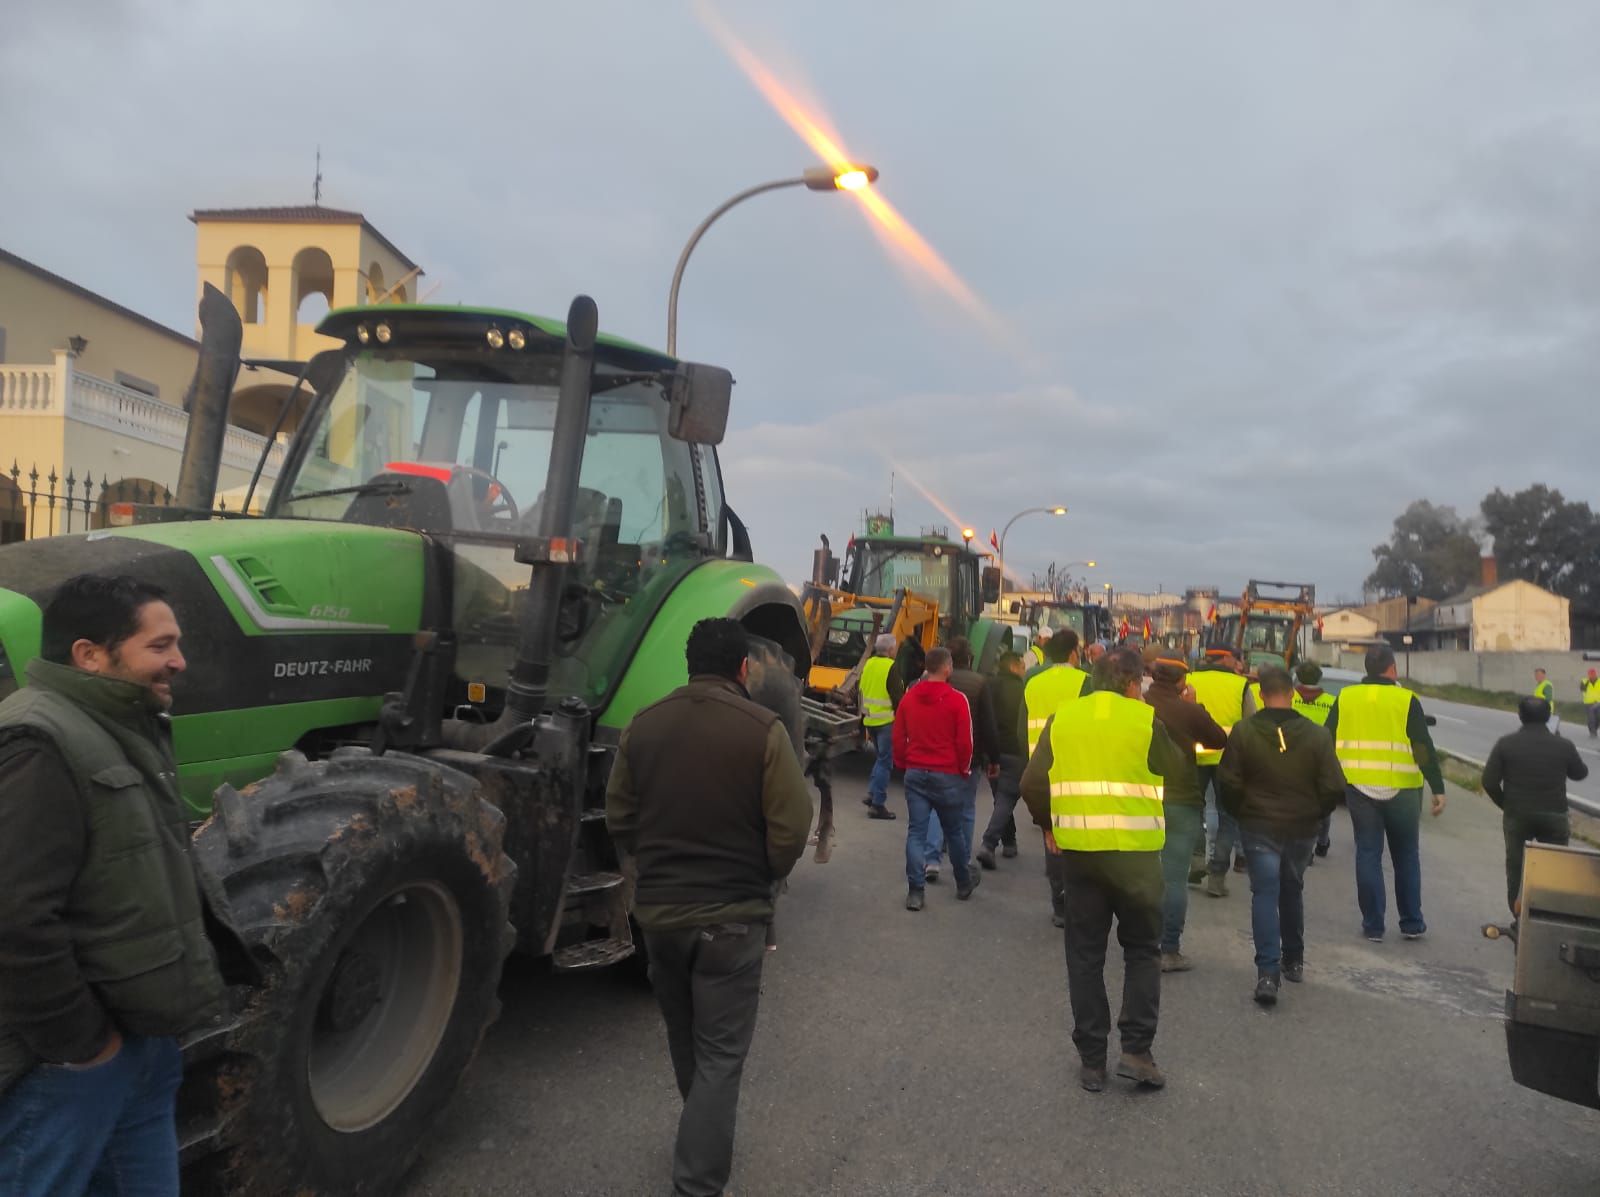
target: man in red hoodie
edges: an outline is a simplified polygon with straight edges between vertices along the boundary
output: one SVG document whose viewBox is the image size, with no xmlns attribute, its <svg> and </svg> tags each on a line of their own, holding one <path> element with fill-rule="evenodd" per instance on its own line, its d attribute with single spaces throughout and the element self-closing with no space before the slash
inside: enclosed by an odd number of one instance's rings
<svg viewBox="0 0 1600 1197">
<path fill-rule="evenodd" d="M 907 690 L 896 711 L 893 735 L 893 763 L 905 773 L 904 787 L 909 816 L 906 842 L 907 910 L 920 911 L 924 905 L 926 833 L 930 817 L 937 817 L 944 832 L 960 900 L 967 900 L 980 882 L 980 873 L 971 866 L 971 848 L 965 816 L 966 778 L 971 766 L 973 750 L 972 718 L 966 697 L 948 683 L 953 666 L 950 650 L 938 646 L 927 651 L 923 678 Z"/>
</svg>

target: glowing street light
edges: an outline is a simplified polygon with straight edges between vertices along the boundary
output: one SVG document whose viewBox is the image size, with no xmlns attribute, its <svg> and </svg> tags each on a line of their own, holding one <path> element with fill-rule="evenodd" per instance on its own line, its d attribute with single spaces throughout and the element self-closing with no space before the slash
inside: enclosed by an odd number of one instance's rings
<svg viewBox="0 0 1600 1197">
<path fill-rule="evenodd" d="M 1004 566 L 1004 548 L 1006 535 L 1012 525 L 1019 519 L 1030 514 L 1041 513 L 1059 517 L 1067 514 L 1068 510 L 1065 504 L 1024 509 L 1012 517 L 1006 524 L 1000 535 L 998 549 L 998 565 L 1000 572 L 998 602 L 1003 599 L 1003 593 L 1005 577 Z"/>
<path fill-rule="evenodd" d="M 739 192 L 714 210 L 694 230 L 683 249 L 676 264 L 669 293 L 667 324 L 667 353 L 676 357 L 677 303 L 683 274 L 690 256 L 701 238 L 714 222 L 730 209 L 743 201 L 768 191 L 797 186 L 820 192 L 847 192 L 860 191 L 875 182 L 879 176 L 878 168 L 865 164 L 844 164 L 840 166 L 821 165 L 808 168 L 800 176 L 764 183 Z"/>
</svg>

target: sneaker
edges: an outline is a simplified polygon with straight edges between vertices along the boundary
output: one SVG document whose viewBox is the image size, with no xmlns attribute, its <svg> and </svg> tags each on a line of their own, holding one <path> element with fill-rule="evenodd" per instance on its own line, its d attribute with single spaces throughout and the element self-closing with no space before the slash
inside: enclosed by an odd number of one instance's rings
<svg viewBox="0 0 1600 1197">
<path fill-rule="evenodd" d="M 1103 1091 L 1106 1079 L 1106 1070 L 1104 1066 L 1094 1066 L 1086 1063 L 1080 1066 L 1079 1082 L 1081 1087 L 1085 1090 L 1092 1093 L 1098 1093 Z"/>
<path fill-rule="evenodd" d="M 1284 981 L 1298 984 L 1303 982 L 1303 962 L 1299 961 L 1290 962 L 1286 961 L 1282 963 L 1282 977 Z"/>
<path fill-rule="evenodd" d="M 964 887 L 958 886 L 956 895 L 959 900 L 967 900 L 981 883 L 982 875 L 980 870 L 969 867 L 969 884 Z"/>
<path fill-rule="evenodd" d="M 905 908 L 909 911 L 920 911 L 924 908 L 925 900 L 925 894 L 923 889 L 909 889 L 905 904 Z"/>
<path fill-rule="evenodd" d="M 1329 853 L 1331 845 L 1329 842 L 1318 842 L 1315 846 L 1314 852 L 1316 857 L 1321 857 L 1325 858 Z"/>
<path fill-rule="evenodd" d="M 1188 876 L 1188 886 L 1198 886 L 1203 885 L 1208 875 L 1207 868 L 1203 865 L 1191 867 Z"/>
<path fill-rule="evenodd" d="M 975 855 L 976 862 L 984 869 L 993 870 L 998 866 L 992 848 L 987 846 L 982 846 Z"/>
<path fill-rule="evenodd" d="M 1363 932 L 1364 936 L 1369 942 L 1380 943 L 1384 942 L 1384 932 Z"/>
<path fill-rule="evenodd" d="M 896 813 L 883 806 L 869 805 L 868 814 L 868 818 L 876 820 L 886 820 L 891 821 L 897 818 Z"/>
<path fill-rule="evenodd" d="M 1254 992 L 1254 1001 L 1263 1006 L 1271 1006 L 1276 1004 L 1279 988 L 1279 977 L 1269 973 L 1264 973 L 1259 976 Z"/>
<path fill-rule="evenodd" d="M 1205 883 L 1205 892 L 1210 896 L 1217 898 L 1222 898 L 1228 895 L 1226 872 L 1208 872 Z"/>
<path fill-rule="evenodd" d="M 1167 951 L 1163 950 L 1160 955 L 1162 973 L 1189 971 L 1193 969 L 1194 965 L 1191 959 L 1182 955 L 1180 951 Z"/>
<path fill-rule="evenodd" d="M 1234 873 L 1243 874 L 1247 872 L 1247 865 L 1245 857 L 1241 856 L 1236 856 L 1233 862 L 1232 868 Z"/>
<path fill-rule="evenodd" d="M 1121 1057 L 1117 1071 L 1119 1077 L 1135 1081 L 1139 1086 L 1160 1089 L 1166 1084 L 1166 1078 L 1154 1061 L 1150 1053 L 1135 1055 L 1124 1052 Z"/>
<path fill-rule="evenodd" d="M 924 876 L 926 881 L 930 883 L 937 883 L 940 876 L 940 865 L 931 863 L 924 866 Z"/>
<path fill-rule="evenodd" d="M 1414 940 L 1418 940 L 1424 937 L 1426 933 L 1426 927 L 1416 931 L 1402 931 L 1402 938 L 1409 941 Z"/>
<path fill-rule="evenodd" d="M 1053 911 L 1051 917 L 1053 926 L 1057 928 L 1065 928 L 1065 920 L 1064 913 L 1059 911 Z"/>
<path fill-rule="evenodd" d="M 1018 857 L 1018 846 L 1014 843 L 1007 843 L 1002 845 L 1002 856 L 1009 859 Z"/>
</svg>

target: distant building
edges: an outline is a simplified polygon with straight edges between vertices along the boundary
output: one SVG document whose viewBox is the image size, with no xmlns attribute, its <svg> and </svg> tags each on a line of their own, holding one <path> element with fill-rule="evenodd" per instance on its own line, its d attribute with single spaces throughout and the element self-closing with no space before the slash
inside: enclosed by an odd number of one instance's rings
<svg viewBox="0 0 1600 1197">
<path fill-rule="evenodd" d="M 1490 652 L 1569 651 L 1571 643 L 1570 601 L 1527 581 L 1516 580 L 1476 587 L 1442 600 L 1425 618 L 1412 624 L 1415 647 Z"/>
<path fill-rule="evenodd" d="M 1346 607 L 1324 613 L 1319 620 L 1321 628 L 1320 638 L 1324 643 L 1345 644 L 1357 641 L 1370 641 L 1378 637 L 1379 627 L 1377 620 L 1359 608 Z"/>
</svg>

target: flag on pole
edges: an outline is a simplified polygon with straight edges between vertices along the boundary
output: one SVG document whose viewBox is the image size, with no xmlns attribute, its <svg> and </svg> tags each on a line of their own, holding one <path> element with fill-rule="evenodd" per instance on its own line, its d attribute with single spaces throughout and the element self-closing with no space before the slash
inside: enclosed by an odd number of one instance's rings
<svg viewBox="0 0 1600 1197">
<path fill-rule="evenodd" d="M 990 544 L 997 554 L 1001 551 L 999 541 L 995 531 L 991 528 L 991 533 L 989 539 Z"/>
<path fill-rule="evenodd" d="M 1150 618 L 1146 615 L 1143 621 L 1143 637 L 1147 642 L 1153 639 L 1153 630 Z"/>
<path fill-rule="evenodd" d="M 1218 617 L 1216 603 L 1211 604 L 1206 617 L 1207 623 L 1216 623 Z"/>
<path fill-rule="evenodd" d="M 1119 628 L 1119 640 L 1125 640 L 1128 638 L 1131 630 L 1127 617 L 1123 616 Z"/>
</svg>

